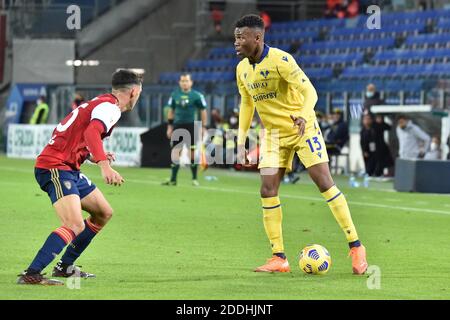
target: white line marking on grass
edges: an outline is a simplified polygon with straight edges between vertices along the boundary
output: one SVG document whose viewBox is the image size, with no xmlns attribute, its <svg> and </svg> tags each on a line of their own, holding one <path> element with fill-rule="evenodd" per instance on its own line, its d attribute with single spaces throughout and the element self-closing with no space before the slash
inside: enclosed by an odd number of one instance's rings
<svg viewBox="0 0 450 320">
<path fill-rule="evenodd" d="M 450 211 L 445 211 L 432 209 L 420 208 L 397 206 L 393 206 L 373 203 L 353 201 L 348 201 L 349 204 L 354 205 L 370 207 L 382 208 L 389 209 L 395 209 L 405 211 L 435 213 L 439 214 L 450 215 Z M 255 195 L 259 196 L 259 193 L 257 191 L 253 192 L 236 189 L 231 189 L 212 187 L 199 186 L 194 188 L 220 192 L 234 193 L 245 194 L 256 196 Z M 287 194 L 283 194 L 279 196 L 282 198 L 288 198 L 306 200 L 325 203 L 325 200 L 323 198 L 307 196 L 293 195 Z M 160 184 L 155 181 L 129 180 L 127 181 L 131 182 L 149 184 Z M 193 188 L 192 186 L 186 186 L 180 185 L 176 187 Z"/>
<path fill-rule="evenodd" d="M 419 208 L 399 206 L 394 206 L 375 203 L 352 201 L 348 201 L 349 204 L 359 206 L 371 207 L 407 211 L 425 213 L 434 213 L 439 214 L 450 215 L 450 211 L 437 210 L 433 209 Z M 230 189 L 214 187 L 199 186 L 195 189 L 208 190 L 222 192 L 233 193 L 246 194 L 255 196 L 255 195 L 259 196 L 257 189 L 253 192 L 244 190 L 236 189 Z M 316 202 L 324 202 L 323 198 L 307 196 L 296 195 L 286 194 L 282 194 L 281 197 L 288 198 L 313 201 Z M 155 185 L 159 185 L 162 183 L 160 181 L 128 179 L 125 180 L 129 182 Z M 8 167 L 0 167 L 0 170 L 12 171 L 17 172 L 24 172 L 29 173 L 33 171 L 29 170 L 26 170 Z M 194 188 L 194 187 L 186 185 L 187 186 L 179 185 L 175 188 L 185 187 L 183 188 Z M 95 178 L 100 178 L 100 175 L 89 175 L 97 177 Z"/>
</svg>

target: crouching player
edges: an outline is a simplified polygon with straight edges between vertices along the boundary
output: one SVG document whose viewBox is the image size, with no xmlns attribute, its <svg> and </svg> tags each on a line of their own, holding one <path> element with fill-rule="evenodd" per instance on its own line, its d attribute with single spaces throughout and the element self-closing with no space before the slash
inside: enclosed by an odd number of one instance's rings
<svg viewBox="0 0 450 320">
<path fill-rule="evenodd" d="M 86 278 L 95 276 L 81 270 L 73 264 L 87 247 L 95 236 L 106 224 L 112 217 L 113 210 L 101 192 L 80 170 L 81 164 L 88 159 L 97 164 L 100 168 L 103 179 L 108 184 L 119 186 L 125 181 L 118 172 L 111 168 L 110 163 L 114 158 L 113 154 L 104 152 L 102 140 L 110 135 L 122 112 L 131 111 L 134 107 L 140 95 L 142 88 L 142 78 L 129 70 L 119 70 L 112 75 L 112 93 L 101 95 L 81 105 L 75 109 L 56 127 L 48 144 L 37 158 L 35 169 L 35 177 L 42 190 L 48 194 L 55 210 L 61 222 L 61 226 L 51 233 L 27 269 L 19 276 L 18 284 L 64 285 L 62 281 L 45 278 L 41 273 L 68 244 L 68 246 L 61 259 L 54 268 L 52 273 L 52 277 L 63 277 L 78 276 Z M 83 220 L 82 209 L 90 214 L 89 218 Z"/>
</svg>

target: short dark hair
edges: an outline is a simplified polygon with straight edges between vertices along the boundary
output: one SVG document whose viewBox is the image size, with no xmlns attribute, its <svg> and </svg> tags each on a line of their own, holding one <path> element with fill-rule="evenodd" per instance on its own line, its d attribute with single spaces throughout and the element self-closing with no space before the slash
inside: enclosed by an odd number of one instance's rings
<svg viewBox="0 0 450 320">
<path fill-rule="evenodd" d="M 128 87 L 132 85 L 138 85 L 142 84 L 142 76 L 132 71 L 125 69 L 120 69 L 113 73 L 112 78 L 112 85 L 113 89 L 119 89 Z"/>
<path fill-rule="evenodd" d="M 405 114 L 401 114 L 397 116 L 397 121 L 401 120 L 401 119 L 405 120 L 409 120 L 410 119 L 409 116 L 408 116 Z"/>
<path fill-rule="evenodd" d="M 235 23 L 235 27 L 238 28 L 248 27 L 251 28 L 258 28 L 264 30 L 264 22 L 260 16 L 255 14 L 248 14 L 250 15 L 246 15 L 241 18 Z"/>
<path fill-rule="evenodd" d="M 189 77 L 192 81 L 192 77 L 191 73 L 187 72 L 183 72 L 181 73 L 179 78 L 181 79 L 181 77 L 185 77 L 189 76 Z"/>
</svg>

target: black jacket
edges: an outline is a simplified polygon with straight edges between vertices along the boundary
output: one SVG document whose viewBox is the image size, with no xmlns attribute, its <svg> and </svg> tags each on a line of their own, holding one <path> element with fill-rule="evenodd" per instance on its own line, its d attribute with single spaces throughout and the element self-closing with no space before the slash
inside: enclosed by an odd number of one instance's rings
<svg viewBox="0 0 450 320">
<path fill-rule="evenodd" d="M 372 113 L 371 111 L 371 107 L 374 105 L 380 105 L 384 104 L 384 100 L 380 98 L 380 96 L 379 92 L 375 92 L 374 96 L 370 98 L 365 97 L 363 108 L 364 106 L 364 111 L 363 109 L 364 114 Z"/>
</svg>

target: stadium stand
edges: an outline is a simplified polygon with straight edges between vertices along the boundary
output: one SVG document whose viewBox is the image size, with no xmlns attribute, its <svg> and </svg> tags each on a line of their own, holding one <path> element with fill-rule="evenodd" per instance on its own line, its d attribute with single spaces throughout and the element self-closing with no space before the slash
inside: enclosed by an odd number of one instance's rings
<svg viewBox="0 0 450 320">
<path fill-rule="evenodd" d="M 407 12 L 395 12 L 383 14 L 382 28 L 370 30 L 366 26 L 367 17 L 362 15 L 353 19 L 322 19 L 302 21 L 275 22 L 266 36 L 266 43 L 290 52 L 313 81 L 322 95 L 326 92 L 337 92 L 341 91 L 361 93 L 368 82 L 374 82 L 379 89 L 386 92 L 388 104 L 398 102 L 398 97 L 390 99 L 388 93 L 406 89 L 407 103 L 417 103 L 418 99 L 416 92 L 433 85 L 437 79 L 450 78 L 450 9 Z M 216 47 L 211 49 L 204 59 L 189 60 L 183 70 L 193 72 L 193 79 L 201 83 L 216 82 L 221 83 L 234 80 L 233 73 L 238 62 L 233 47 Z M 165 84 L 175 83 L 178 79 L 179 73 L 161 73 L 160 83 Z M 334 95 L 334 103 L 339 105 L 339 96 Z"/>
<path fill-rule="evenodd" d="M 383 15 L 383 28 L 372 30 L 365 26 L 367 16 L 361 16 L 349 21 L 342 19 L 324 19 L 273 23 L 271 30 L 266 34 L 266 42 L 294 54 L 295 58 L 313 80 L 320 80 L 332 77 L 336 79 L 391 79 L 420 78 L 447 75 L 449 70 L 446 64 L 450 56 L 450 10 L 431 10 L 420 12 L 396 12 Z M 233 78 L 231 74 L 238 62 L 232 47 L 221 48 L 217 47 L 210 50 L 206 59 L 189 60 L 184 69 L 193 73 L 198 82 L 225 81 Z M 179 73 L 165 73 L 160 76 L 160 83 L 169 83 L 177 81 Z M 291 49 L 296 42 L 300 42 L 299 49 L 293 53 Z M 426 50 L 433 47 L 437 50 Z"/>
</svg>

